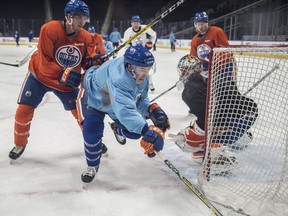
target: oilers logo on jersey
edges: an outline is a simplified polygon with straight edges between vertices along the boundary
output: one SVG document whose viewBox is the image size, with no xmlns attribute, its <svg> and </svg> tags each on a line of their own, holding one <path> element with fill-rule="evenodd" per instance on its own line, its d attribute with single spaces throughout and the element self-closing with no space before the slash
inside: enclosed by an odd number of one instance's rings
<svg viewBox="0 0 288 216">
<path fill-rule="evenodd" d="M 64 45 L 66 46 L 62 46 L 56 51 L 55 58 L 59 65 L 60 65 L 63 67 L 71 67 L 73 68 L 79 65 L 82 58 L 81 52 L 80 51 L 77 47 L 69 45 Z"/>
<path fill-rule="evenodd" d="M 202 44 L 198 46 L 197 49 L 197 55 L 199 59 L 200 57 L 200 59 L 205 61 L 209 61 L 209 55 L 211 51 L 211 49 L 208 45 L 204 44 Z"/>
</svg>

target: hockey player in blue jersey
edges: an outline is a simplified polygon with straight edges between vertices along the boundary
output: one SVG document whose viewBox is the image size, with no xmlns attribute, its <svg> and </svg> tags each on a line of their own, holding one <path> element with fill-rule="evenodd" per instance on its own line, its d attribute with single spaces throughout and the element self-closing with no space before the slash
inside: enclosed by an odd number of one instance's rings
<svg viewBox="0 0 288 216">
<path fill-rule="evenodd" d="M 164 132 L 171 127 L 167 116 L 157 103 L 150 104 L 148 96 L 149 84 L 149 71 L 154 63 L 154 58 L 151 52 L 145 47 L 139 44 L 128 48 L 123 56 L 106 62 L 100 67 L 93 67 L 88 70 L 86 74 L 78 97 L 77 106 L 80 116 L 79 123 L 82 125 L 86 160 L 88 167 L 81 176 L 82 181 L 86 183 L 90 182 L 94 179 L 99 167 L 101 155 L 102 141 L 104 126 L 104 118 L 107 113 L 114 122 L 110 125 L 119 144 L 126 144 L 126 138 L 134 139 L 138 139 L 142 136 L 140 143 L 144 149 L 144 153 L 151 157 L 155 156 L 155 152 L 162 151 L 164 143 Z M 146 119 L 150 118 L 154 124 L 149 126 Z"/>
</svg>

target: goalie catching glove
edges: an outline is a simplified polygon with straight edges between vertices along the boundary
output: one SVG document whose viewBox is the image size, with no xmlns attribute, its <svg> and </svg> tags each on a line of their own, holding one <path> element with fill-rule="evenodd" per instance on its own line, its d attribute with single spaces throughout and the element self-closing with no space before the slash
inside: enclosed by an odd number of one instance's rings
<svg viewBox="0 0 288 216">
<path fill-rule="evenodd" d="M 60 84 L 66 85 L 71 87 L 76 88 L 78 87 L 82 80 L 82 74 L 79 72 L 68 67 L 69 68 L 63 68 L 63 70 L 59 73 L 58 80 Z"/>
<path fill-rule="evenodd" d="M 154 126 L 149 126 L 149 127 L 145 134 L 142 138 L 140 142 L 141 147 L 145 149 L 144 154 L 147 154 L 149 158 L 150 157 L 154 157 L 156 155 L 154 151 L 156 151 L 157 152 L 162 150 L 164 145 L 164 133 L 158 127 Z"/>
<path fill-rule="evenodd" d="M 152 121 L 156 127 L 160 128 L 164 133 L 165 131 L 170 129 L 170 123 L 168 118 L 166 114 L 157 103 L 154 103 L 149 106 L 149 117 Z"/>
</svg>

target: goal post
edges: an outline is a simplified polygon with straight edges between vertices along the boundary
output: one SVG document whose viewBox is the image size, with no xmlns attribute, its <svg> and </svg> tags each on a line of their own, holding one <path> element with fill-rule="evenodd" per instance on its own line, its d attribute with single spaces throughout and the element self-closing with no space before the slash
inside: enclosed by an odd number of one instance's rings
<svg viewBox="0 0 288 216">
<path fill-rule="evenodd" d="M 288 91 L 288 46 L 276 47 L 250 47 L 214 48 L 211 54 L 207 94 L 205 138 L 205 158 L 197 176 L 201 189 L 208 198 L 227 207 L 251 215 L 288 215 Z M 215 148 L 215 143 L 220 144 L 221 148 Z"/>
</svg>

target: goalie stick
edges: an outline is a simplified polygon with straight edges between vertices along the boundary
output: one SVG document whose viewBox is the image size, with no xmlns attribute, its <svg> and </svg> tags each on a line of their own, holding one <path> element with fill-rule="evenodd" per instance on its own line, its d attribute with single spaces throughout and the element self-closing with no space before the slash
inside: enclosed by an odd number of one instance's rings
<svg viewBox="0 0 288 216">
<path fill-rule="evenodd" d="M 177 2 L 168 9 L 165 11 L 160 15 L 153 20 L 136 34 L 131 37 L 126 41 L 122 44 L 116 49 L 107 55 L 107 58 L 109 58 L 115 54 L 120 50 L 130 43 L 141 34 L 147 30 L 149 28 L 150 28 L 165 17 L 178 7 L 183 3 L 186 1 L 184 0 L 178 0 Z"/>
<path fill-rule="evenodd" d="M 31 55 L 35 50 L 37 47 L 35 46 L 22 60 L 18 61 L 16 61 L 16 63 L 0 62 L 0 64 L 11 66 L 17 67 L 21 67 L 23 65 L 29 60 Z"/>
<path fill-rule="evenodd" d="M 221 212 L 215 208 L 197 188 L 187 179 L 183 176 L 181 174 L 177 168 L 167 159 L 164 158 L 160 152 L 157 152 L 157 154 L 164 162 L 179 178 L 199 199 L 216 215 L 218 216 L 222 216 Z"/>
<path fill-rule="evenodd" d="M 177 82 L 172 86 L 168 89 L 157 96 L 150 101 L 150 103 L 154 102 L 154 101 L 168 92 L 176 87 L 178 82 L 180 81 Z"/>
</svg>

